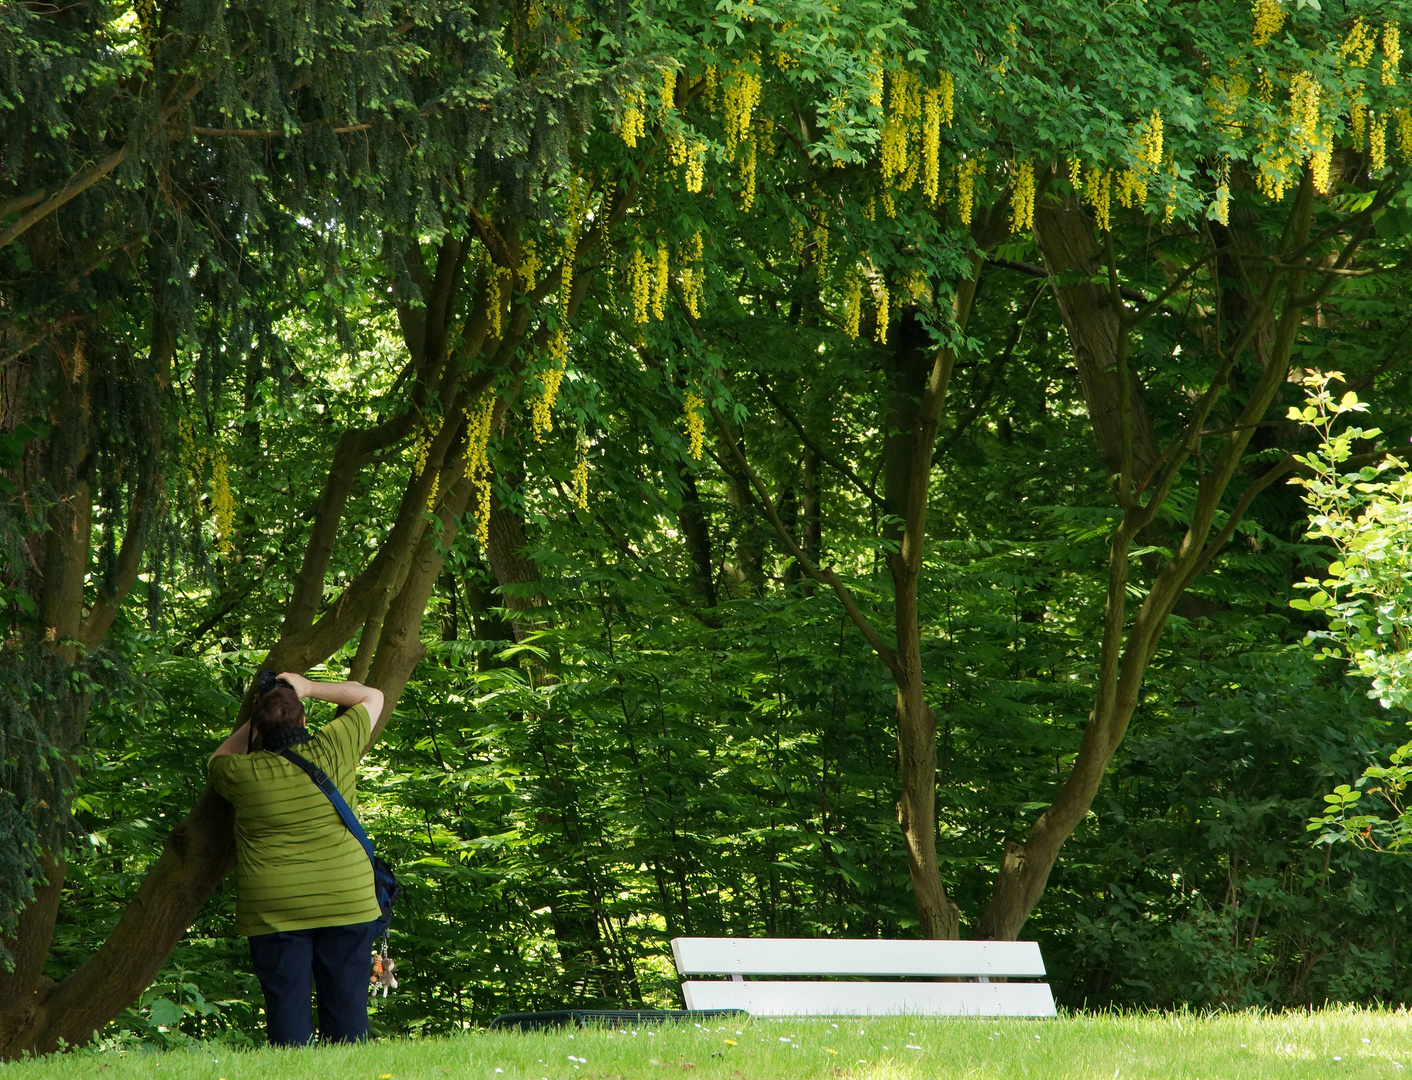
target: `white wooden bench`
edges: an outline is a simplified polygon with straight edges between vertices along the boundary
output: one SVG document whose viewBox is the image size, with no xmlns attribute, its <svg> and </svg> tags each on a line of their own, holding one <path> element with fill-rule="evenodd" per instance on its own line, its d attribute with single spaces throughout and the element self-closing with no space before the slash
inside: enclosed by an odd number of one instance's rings
<svg viewBox="0 0 1412 1080">
<path fill-rule="evenodd" d="M 1046 973 L 1037 942 L 842 939 L 732 938 L 675 938 L 671 945 L 688 1009 L 742 1009 L 754 1016 L 830 1015 L 834 1016 L 925 1015 L 1007 1017 L 1053 1017 L 1057 1013 L 1049 984 L 1039 981 L 990 982 L 996 977 L 1033 979 Z M 811 981 L 759 978 L 745 976 L 888 976 L 898 981 Z M 904 977 L 957 978 L 976 981 L 906 981 Z M 689 978 L 703 975 L 728 976 L 732 978 L 708 980 Z"/>
</svg>

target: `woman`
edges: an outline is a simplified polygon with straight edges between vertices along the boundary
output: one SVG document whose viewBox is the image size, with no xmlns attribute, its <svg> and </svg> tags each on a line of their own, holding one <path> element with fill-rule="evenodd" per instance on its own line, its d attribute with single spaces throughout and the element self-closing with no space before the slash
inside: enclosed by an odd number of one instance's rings
<svg viewBox="0 0 1412 1080">
<path fill-rule="evenodd" d="M 257 700 L 249 721 L 223 742 L 208 761 L 214 788 L 234 806 L 237 849 L 237 932 L 249 938 L 252 963 L 265 998 L 267 1039 L 272 1046 L 304 1046 L 312 1040 L 311 984 L 317 987 L 318 1031 L 324 1041 L 353 1042 L 368 1037 L 367 999 L 372 945 L 380 916 L 369 857 L 309 775 L 276 751 L 290 747 L 327 773 L 356 813 L 356 769 L 384 703 L 382 692 L 355 682 L 315 683 L 296 673 L 282 673 L 275 686 Z M 302 701 L 312 697 L 344 708 L 311 737 Z"/>
</svg>

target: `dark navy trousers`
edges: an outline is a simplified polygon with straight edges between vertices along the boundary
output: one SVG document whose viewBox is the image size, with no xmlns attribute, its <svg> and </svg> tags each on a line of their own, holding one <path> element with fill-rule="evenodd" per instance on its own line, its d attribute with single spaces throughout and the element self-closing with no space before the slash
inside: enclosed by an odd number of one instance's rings
<svg viewBox="0 0 1412 1080">
<path fill-rule="evenodd" d="M 267 1039 L 270 1046 L 302 1046 L 312 1041 L 311 990 L 317 988 L 318 1033 L 327 1042 L 357 1042 L 368 1037 L 368 1000 L 372 942 L 379 931 L 378 921 L 356 924 L 256 935 L 249 938 L 252 963 L 265 999 Z"/>
</svg>

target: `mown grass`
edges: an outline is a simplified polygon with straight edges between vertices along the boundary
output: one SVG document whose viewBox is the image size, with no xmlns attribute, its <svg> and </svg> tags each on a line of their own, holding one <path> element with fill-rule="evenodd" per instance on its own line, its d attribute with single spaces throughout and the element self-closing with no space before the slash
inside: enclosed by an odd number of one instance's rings
<svg viewBox="0 0 1412 1080">
<path fill-rule="evenodd" d="M 324 1047 L 295 1051 L 230 1051 L 207 1043 L 166 1053 L 84 1051 L 0 1066 L 2 1080 L 72 1080 L 81 1076 L 114 1080 L 476 1080 L 775 1080 L 947 1080 L 964 1077 L 1003 1080 L 1188 1080 L 1412 1076 L 1412 1019 L 1407 1012 L 1334 1009 L 1314 1013 L 1195 1015 L 1186 1014 L 1080 1015 L 1049 1021 L 926 1020 L 906 1017 L 868 1020 L 751 1020 L 724 1025 L 676 1024 L 615 1031 L 561 1029 L 545 1033 L 474 1032 L 452 1038 L 384 1041 L 355 1047 Z"/>
</svg>

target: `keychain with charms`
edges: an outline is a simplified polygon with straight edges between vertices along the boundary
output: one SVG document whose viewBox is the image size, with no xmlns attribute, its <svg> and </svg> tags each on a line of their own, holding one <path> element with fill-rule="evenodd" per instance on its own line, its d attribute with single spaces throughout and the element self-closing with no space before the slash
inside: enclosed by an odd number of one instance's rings
<svg viewBox="0 0 1412 1080">
<path fill-rule="evenodd" d="M 398 987 L 398 981 L 395 976 L 396 964 L 388 954 L 388 947 L 387 938 L 384 934 L 380 950 L 374 957 L 370 982 L 370 992 L 374 997 L 381 988 L 382 997 L 386 998 L 390 990 Z"/>
</svg>

